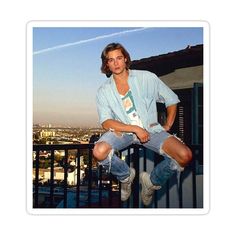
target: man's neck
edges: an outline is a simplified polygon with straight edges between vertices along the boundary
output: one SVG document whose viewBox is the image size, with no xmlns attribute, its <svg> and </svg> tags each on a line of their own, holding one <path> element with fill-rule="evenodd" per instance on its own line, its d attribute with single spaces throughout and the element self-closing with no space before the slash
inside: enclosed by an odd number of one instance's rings
<svg viewBox="0 0 236 236">
<path fill-rule="evenodd" d="M 122 73 L 118 74 L 113 74 L 113 77 L 116 83 L 118 83 L 127 82 L 129 74 L 128 70 L 124 70 Z"/>
</svg>

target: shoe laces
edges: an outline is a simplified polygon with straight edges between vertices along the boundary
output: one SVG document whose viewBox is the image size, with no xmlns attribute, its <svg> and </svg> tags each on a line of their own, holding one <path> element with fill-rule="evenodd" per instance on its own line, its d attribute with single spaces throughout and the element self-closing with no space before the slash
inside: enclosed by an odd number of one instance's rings
<svg viewBox="0 0 236 236">
<path fill-rule="evenodd" d="M 130 175 L 126 182 L 122 182 L 123 189 L 124 188 L 126 189 L 130 187 L 132 183 L 131 181 L 131 177 Z"/>
<path fill-rule="evenodd" d="M 146 195 L 151 196 L 155 190 L 161 189 L 160 188 L 160 186 L 152 186 L 148 188 L 147 187 Z"/>
</svg>

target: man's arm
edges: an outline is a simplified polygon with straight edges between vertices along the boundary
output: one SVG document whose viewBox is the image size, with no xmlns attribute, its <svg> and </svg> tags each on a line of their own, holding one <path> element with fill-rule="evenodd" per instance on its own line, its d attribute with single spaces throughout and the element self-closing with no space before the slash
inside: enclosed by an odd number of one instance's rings
<svg viewBox="0 0 236 236">
<path fill-rule="evenodd" d="M 140 127 L 135 125 L 125 124 L 119 121 L 111 119 L 108 119 L 102 123 L 102 127 L 106 130 L 111 130 L 117 133 L 122 132 L 133 133 L 137 134 L 136 135 L 142 143 L 143 143 L 147 142 L 150 138 L 150 134 L 144 129 Z"/>
<path fill-rule="evenodd" d="M 168 106 L 167 109 L 167 119 L 165 125 L 163 125 L 163 128 L 167 131 L 169 131 L 171 128 L 175 120 L 176 115 L 177 111 L 177 104 L 173 104 L 175 105 Z"/>
<path fill-rule="evenodd" d="M 100 93 L 97 93 L 97 105 L 99 117 L 100 122 L 102 123 L 102 127 L 106 130 L 112 130 L 117 133 L 122 132 L 133 133 L 137 134 L 136 135 L 142 143 L 147 142 L 150 138 L 150 136 L 148 132 L 144 129 L 138 126 L 126 124 L 123 123 L 113 119 L 112 114 L 110 107 L 107 103 L 107 100 L 103 93 L 100 90 Z"/>
</svg>

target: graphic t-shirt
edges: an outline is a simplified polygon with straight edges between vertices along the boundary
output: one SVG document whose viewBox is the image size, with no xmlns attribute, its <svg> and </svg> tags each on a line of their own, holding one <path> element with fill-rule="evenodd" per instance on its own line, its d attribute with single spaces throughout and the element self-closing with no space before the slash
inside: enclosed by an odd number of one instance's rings
<svg viewBox="0 0 236 236">
<path fill-rule="evenodd" d="M 142 123 L 136 109 L 134 101 L 131 90 L 130 90 L 123 96 L 124 95 L 120 95 L 122 99 L 123 104 L 126 112 L 131 121 L 132 126 L 133 125 L 137 125 L 141 127 L 143 127 Z"/>
</svg>

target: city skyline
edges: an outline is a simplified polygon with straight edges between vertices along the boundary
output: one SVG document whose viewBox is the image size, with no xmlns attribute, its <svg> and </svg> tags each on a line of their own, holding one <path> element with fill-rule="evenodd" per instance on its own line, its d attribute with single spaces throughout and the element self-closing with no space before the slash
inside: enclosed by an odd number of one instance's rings
<svg viewBox="0 0 236 236">
<path fill-rule="evenodd" d="M 100 56 L 103 49 L 108 43 L 114 42 L 118 42 L 124 45 L 129 52 L 132 60 L 137 60 L 184 49 L 189 45 L 193 46 L 203 43 L 203 27 L 160 27 L 89 27 L 47 27 L 33 27 L 33 49 L 32 53 L 33 57 L 33 123 L 59 125 L 75 127 L 99 127 L 95 99 L 96 92 L 100 85 L 106 80 L 106 76 L 100 72 Z"/>
</svg>

